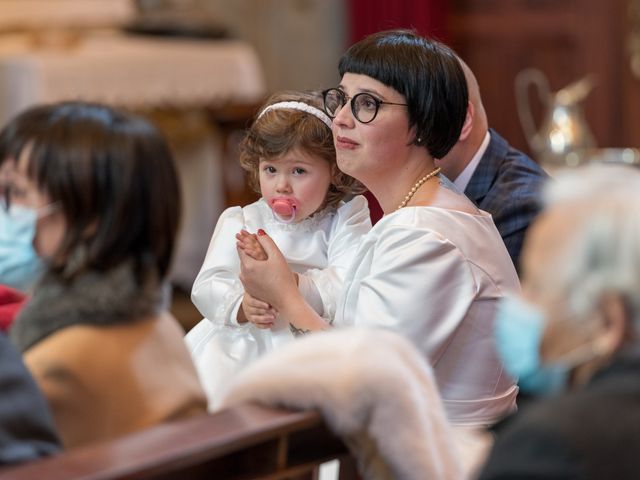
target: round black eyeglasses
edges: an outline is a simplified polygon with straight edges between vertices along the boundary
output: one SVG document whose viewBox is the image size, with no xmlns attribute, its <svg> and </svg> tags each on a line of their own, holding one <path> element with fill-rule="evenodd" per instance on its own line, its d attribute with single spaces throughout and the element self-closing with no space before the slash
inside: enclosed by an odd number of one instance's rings
<svg viewBox="0 0 640 480">
<path fill-rule="evenodd" d="M 347 102 L 351 99 L 351 110 L 355 118 L 360 122 L 365 124 L 373 121 L 376 117 L 381 104 L 392 105 L 408 106 L 407 104 L 382 101 L 370 94 L 365 92 L 359 93 L 351 97 L 347 96 L 343 91 L 336 88 L 332 88 L 322 92 L 324 103 L 324 110 L 327 115 L 333 119 Z"/>
</svg>

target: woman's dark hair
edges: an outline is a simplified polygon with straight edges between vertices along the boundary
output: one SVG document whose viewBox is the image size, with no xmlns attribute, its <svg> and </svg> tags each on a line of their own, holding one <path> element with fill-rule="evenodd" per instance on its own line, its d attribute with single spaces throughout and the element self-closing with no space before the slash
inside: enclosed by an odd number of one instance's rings
<svg viewBox="0 0 640 480">
<path fill-rule="evenodd" d="M 69 280 L 85 270 L 106 271 L 128 261 L 132 262 L 140 282 L 153 278 L 158 280 L 166 275 L 170 265 L 180 216 L 180 197 L 174 162 L 169 147 L 158 129 L 141 117 L 102 105 L 79 102 L 66 102 L 31 108 L 13 119 L 0 133 L 0 163 L 10 160 L 23 162 L 26 158 L 26 174 L 60 209 L 68 226 L 58 250 L 50 260 L 50 270 Z"/>
<path fill-rule="evenodd" d="M 372 34 L 350 47 L 340 60 L 339 65 L 340 77 L 347 73 L 362 74 L 375 79 L 404 95 L 408 105 L 409 121 L 410 127 L 416 126 L 416 135 L 415 144 L 424 145 L 434 158 L 443 158 L 458 140 L 466 115 L 468 100 L 468 92 L 465 77 L 456 55 L 450 48 L 437 41 L 421 37 L 411 30 L 390 30 Z"/>
<path fill-rule="evenodd" d="M 303 111 L 285 108 L 268 111 L 253 122 L 240 145 L 240 164 L 247 173 L 249 184 L 256 192 L 260 193 L 259 176 L 259 160 L 264 159 L 273 160 L 285 154 L 294 148 L 298 148 L 309 155 L 326 160 L 331 167 L 332 177 L 325 201 L 325 206 L 336 206 L 346 195 L 362 193 L 365 189 L 359 182 L 337 168 L 335 148 L 331 128 L 313 115 Z M 294 101 L 305 103 L 323 111 L 323 103 L 321 95 L 315 92 L 288 92 L 284 91 L 271 96 L 259 112 L 268 106 L 279 102 Z"/>
</svg>

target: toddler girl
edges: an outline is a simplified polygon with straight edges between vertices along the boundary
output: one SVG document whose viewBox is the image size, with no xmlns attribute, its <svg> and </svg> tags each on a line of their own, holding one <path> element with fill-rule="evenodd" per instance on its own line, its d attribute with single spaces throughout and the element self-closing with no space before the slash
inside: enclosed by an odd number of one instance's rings
<svg viewBox="0 0 640 480">
<path fill-rule="evenodd" d="M 362 186 L 337 168 L 330 120 L 321 109 L 322 101 L 320 95 L 300 93 L 282 93 L 270 98 L 247 133 L 240 147 L 240 163 L 248 173 L 250 184 L 263 196 L 258 201 L 245 207 L 231 207 L 221 214 L 211 240 L 205 260 L 192 289 L 192 301 L 205 318 L 188 333 L 186 340 L 208 396 L 210 408 L 214 409 L 224 387 L 237 371 L 263 353 L 291 340 L 298 331 L 266 304 L 245 294 L 239 278 L 240 264 L 236 248 L 236 235 L 241 231 L 266 230 L 278 245 L 295 273 L 300 291 L 316 311 L 331 323 L 335 310 L 336 301 L 342 287 L 344 273 L 357 249 L 360 239 L 371 227 L 369 212 L 365 198 L 359 195 L 346 202 L 345 197 L 362 191 Z M 257 247 L 252 255 L 258 257 L 265 254 Z"/>
</svg>

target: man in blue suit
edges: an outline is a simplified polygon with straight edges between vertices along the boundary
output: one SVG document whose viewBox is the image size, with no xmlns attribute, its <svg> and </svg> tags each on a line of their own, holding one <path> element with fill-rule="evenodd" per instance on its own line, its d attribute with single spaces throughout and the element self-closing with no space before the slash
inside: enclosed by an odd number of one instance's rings
<svg viewBox="0 0 640 480">
<path fill-rule="evenodd" d="M 437 163 L 442 169 L 443 173 L 481 209 L 490 213 L 513 261 L 515 268 L 519 269 L 519 257 L 525 233 L 529 225 L 541 209 L 539 192 L 548 176 L 540 166 L 525 154 L 511 147 L 503 137 L 493 130 L 488 128 L 488 121 L 481 99 L 479 87 L 475 77 L 465 62 L 459 60 L 466 76 L 469 93 L 469 101 L 466 118 L 458 141 L 448 154 Z"/>
</svg>

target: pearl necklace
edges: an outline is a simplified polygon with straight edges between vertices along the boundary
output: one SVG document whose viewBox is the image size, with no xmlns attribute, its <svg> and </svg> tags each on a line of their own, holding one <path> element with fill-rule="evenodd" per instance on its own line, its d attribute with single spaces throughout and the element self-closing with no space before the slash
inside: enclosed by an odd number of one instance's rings
<svg viewBox="0 0 640 480">
<path fill-rule="evenodd" d="M 397 206 L 396 211 L 406 206 L 411 199 L 422 185 L 431 178 L 436 175 L 441 171 L 440 167 L 435 168 L 435 169 L 418 180 L 409 191 L 402 202 Z"/>
</svg>

